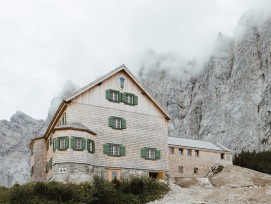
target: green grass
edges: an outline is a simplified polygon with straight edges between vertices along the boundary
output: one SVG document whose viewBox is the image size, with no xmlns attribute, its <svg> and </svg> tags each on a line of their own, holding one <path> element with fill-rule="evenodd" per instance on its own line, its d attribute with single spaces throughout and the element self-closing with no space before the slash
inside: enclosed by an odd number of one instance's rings
<svg viewBox="0 0 271 204">
<path fill-rule="evenodd" d="M 95 177 L 92 183 L 87 182 L 79 184 L 74 184 L 70 183 L 66 184 L 55 182 L 44 182 L 30 183 L 23 185 L 19 185 L 17 184 L 9 188 L 0 187 L 0 203 L 11 203 L 17 204 L 24 203 L 28 204 L 45 203 L 51 204 L 56 203 L 62 204 L 63 203 L 75 203 L 98 204 L 109 204 L 113 203 L 124 204 L 128 203 L 135 204 L 139 204 L 149 202 L 161 198 L 167 193 L 169 189 L 167 185 L 150 178 L 140 177 L 132 177 L 126 180 L 120 180 L 122 181 L 115 180 L 111 182 L 99 177 Z"/>
</svg>

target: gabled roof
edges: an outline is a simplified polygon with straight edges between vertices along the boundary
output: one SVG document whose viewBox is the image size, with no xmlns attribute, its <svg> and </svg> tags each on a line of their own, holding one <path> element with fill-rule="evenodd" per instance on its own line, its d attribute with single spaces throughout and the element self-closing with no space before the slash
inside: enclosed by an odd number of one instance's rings
<svg viewBox="0 0 271 204">
<path fill-rule="evenodd" d="M 124 64 L 123 64 L 110 72 L 94 81 L 87 85 L 81 88 L 70 96 L 65 99 L 63 99 L 67 102 L 69 102 L 76 97 L 86 91 L 90 89 L 98 84 L 102 82 L 108 78 L 121 71 L 125 71 L 132 79 L 144 92 L 154 103 L 164 114 L 166 117 L 166 119 L 170 119 L 170 117 L 166 110 L 152 97 L 142 85 L 134 76 L 128 69 Z"/>
<path fill-rule="evenodd" d="M 211 150 L 224 151 L 230 152 L 230 150 L 220 144 L 214 144 L 210 142 L 199 140 L 186 139 L 182 138 L 174 137 L 168 137 L 168 144 L 171 145 L 176 145 L 186 147 L 196 148 L 205 149 Z"/>
<path fill-rule="evenodd" d="M 153 102 L 162 112 L 165 116 L 166 119 L 170 120 L 170 117 L 166 110 L 164 110 L 162 106 L 151 96 L 141 84 L 128 69 L 125 65 L 122 65 L 103 76 L 83 87 L 78 90 L 71 95 L 65 98 L 59 106 L 56 112 L 47 129 L 44 135 L 44 138 L 47 138 L 52 130 L 53 130 L 55 125 L 56 125 L 57 121 L 61 115 L 65 110 L 67 106 L 71 101 L 71 100 L 100 83 L 117 73 L 123 70 L 124 71 L 128 74 L 135 83 L 141 88 L 145 95 L 149 97 L 149 99 L 153 101 Z"/>
</svg>

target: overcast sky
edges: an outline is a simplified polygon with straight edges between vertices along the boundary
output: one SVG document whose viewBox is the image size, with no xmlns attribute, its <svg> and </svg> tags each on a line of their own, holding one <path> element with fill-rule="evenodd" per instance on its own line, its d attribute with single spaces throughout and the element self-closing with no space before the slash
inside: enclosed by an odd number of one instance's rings
<svg viewBox="0 0 271 204">
<path fill-rule="evenodd" d="M 110 0 L 106 1 L 102 0 L 35 0 L 29 1 L 1 0 L 0 5 L 0 110 L 0 119 L 9 119 L 18 109 L 37 119 L 46 119 L 51 99 L 60 92 L 66 80 L 70 80 L 78 85 L 83 86 L 118 66 L 124 64 L 136 75 L 138 71 L 140 59 L 147 50 L 151 49 L 158 53 L 173 52 L 188 59 L 192 59 L 205 53 L 210 47 L 218 32 L 222 32 L 232 36 L 234 29 L 243 13 L 251 8 L 268 5 L 268 0 L 157 0 Z"/>
</svg>

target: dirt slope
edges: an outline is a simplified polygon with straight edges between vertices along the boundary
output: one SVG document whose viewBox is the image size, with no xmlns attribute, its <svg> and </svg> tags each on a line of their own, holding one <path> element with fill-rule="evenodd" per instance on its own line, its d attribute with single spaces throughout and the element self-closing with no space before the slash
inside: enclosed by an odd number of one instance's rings
<svg viewBox="0 0 271 204">
<path fill-rule="evenodd" d="M 188 188 L 182 188 L 174 184 L 171 185 L 171 191 L 162 199 L 158 201 L 152 202 L 152 204 L 156 204 L 173 203 L 171 204 L 183 203 L 187 204 L 192 203 L 203 203 L 214 204 L 219 203 L 226 204 L 237 204 L 248 203 L 254 204 L 258 203 L 263 204 L 271 204 L 271 176 L 266 174 L 240 167 L 236 166 L 226 166 L 221 172 L 213 176 L 209 180 L 208 178 L 200 179 L 198 183 Z"/>
</svg>

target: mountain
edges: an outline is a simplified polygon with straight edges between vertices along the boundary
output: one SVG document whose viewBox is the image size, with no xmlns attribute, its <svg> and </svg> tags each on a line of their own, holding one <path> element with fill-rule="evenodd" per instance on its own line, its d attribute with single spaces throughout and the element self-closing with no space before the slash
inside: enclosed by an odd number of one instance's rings
<svg viewBox="0 0 271 204">
<path fill-rule="evenodd" d="M 69 95 L 73 92 L 79 87 L 70 81 L 67 81 L 59 95 L 52 100 L 50 110 L 49 108 L 48 116 L 47 120 L 37 120 L 32 118 L 24 113 L 18 111 L 11 117 L 10 121 L 4 120 L 0 120 L 0 181 L 0 185 L 12 185 L 15 183 L 23 183 L 27 182 L 30 177 L 30 160 L 31 156 L 30 151 L 28 147 L 31 139 L 42 136 L 46 129 L 63 98 Z"/>
<path fill-rule="evenodd" d="M 170 57 L 160 56 L 155 56 L 156 62 L 153 67 L 147 68 L 144 61 L 140 74 L 140 78 L 143 84 L 154 96 L 169 112 L 172 118 L 169 132 L 170 136 L 205 140 L 220 143 L 236 152 L 243 150 L 269 150 L 271 146 L 271 76 L 271 18 L 267 16 L 258 16 L 253 10 L 244 14 L 239 22 L 234 36 L 230 37 L 222 34 L 218 34 L 217 41 L 213 53 L 201 72 L 196 73 L 192 73 L 188 66 L 196 68 L 196 62 L 186 62 L 187 69 L 173 70 L 165 66 L 159 66 Z"/>
</svg>

